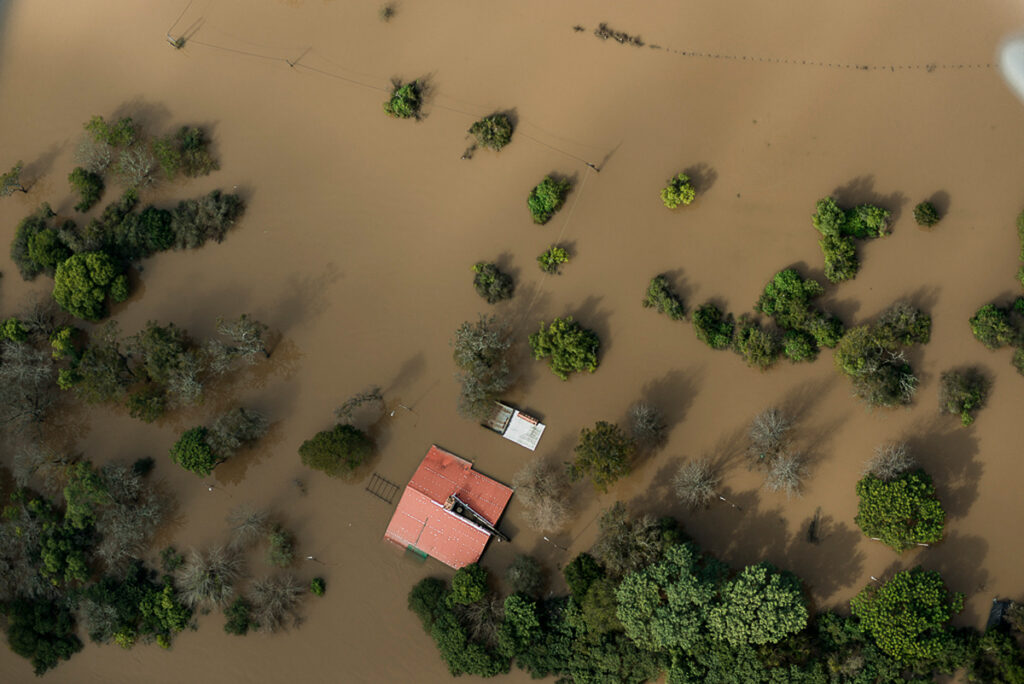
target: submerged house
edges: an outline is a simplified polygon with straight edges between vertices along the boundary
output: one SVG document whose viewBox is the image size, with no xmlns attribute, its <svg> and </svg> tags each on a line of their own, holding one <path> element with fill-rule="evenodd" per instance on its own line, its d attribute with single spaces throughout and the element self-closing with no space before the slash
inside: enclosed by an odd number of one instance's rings
<svg viewBox="0 0 1024 684">
<path fill-rule="evenodd" d="M 500 402 L 495 402 L 495 409 L 492 414 L 482 425 L 509 440 L 534 451 L 546 427 L 536 419 L 509 406 Z"/>
<path fill-rule="evenodd" d="M 471 463 L 434 445 L 428 452 L 405 489 L 385 534 L 385 539 L 422 556 L 430 556 L 456 569 L 475 562 L 479 559 L 491 537 L 496 536 L 500 540 L 509 540 L 496 527 L 513 493 L 510 488 L 473 470 Z"/>
</svg>

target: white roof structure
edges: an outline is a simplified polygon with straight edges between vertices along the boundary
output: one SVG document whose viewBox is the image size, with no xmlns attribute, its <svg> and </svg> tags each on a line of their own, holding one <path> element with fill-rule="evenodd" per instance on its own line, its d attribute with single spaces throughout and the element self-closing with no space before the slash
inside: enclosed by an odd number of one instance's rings
<svg viewBox="0 0 1024 684">
<path fill-rule="evenodd" d="M 515 410 L 502 436 L 506 439 L 510 440 L 533 451 L 536 447 L 545 429 L 545 425 L 532 417 Z"/>
</svg>

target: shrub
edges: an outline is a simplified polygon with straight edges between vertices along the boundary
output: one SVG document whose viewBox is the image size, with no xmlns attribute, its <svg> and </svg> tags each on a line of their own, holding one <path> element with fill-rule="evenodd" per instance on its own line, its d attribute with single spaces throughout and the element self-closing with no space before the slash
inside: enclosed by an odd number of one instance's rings
<svg viewBox="0 0 1024 684">
<path fill-rule="evenodd" d="M 33 244 L 37 236 L 42 233 L 48 234 L 50 243 L 56 242 L 52 239 L 57 236 L 57 229 L 50 227 L 50 219 L 56 215 L 48 204 L 43 203 L 31 214 L 20 221 L 17 227 L 11 245 L 10 254 L 24 280 L 32 280 L 40 273 L 45 271 L 52 274 L 57 264 L 51 264 L 48 271 L 45 265 L 37 261 L 38 255 L 34 257 L 32 253 Z M 72 254 L 65 246 L 61 253 L 62 261 Z"/>
<path fill-rule="evenodd" d="M 160 552 L 161 566 L 162 570 L 167 573 L 173 573 L 185 562 L 185 557 L 181 554 L 172 546 L 167 546 Z"/>
<path fill-rule="evenodd" d="M 0 197 L 4 197 L 12 195 L 15 191 L 25 193 L 29 190 L 23 184 L 21 180 L 21 173 L 23 169 L 23 162 L 19 160 L 10 170 L 0 175 Z"/>
<path fill-rule="evenodd" d="M 942 540 L 945 514 L 936 496 L 930 477 L 921 469 L 900 474 L 887 481 L 869 473 L 857 483 L 856 491 L 860 500 L 855 522 L 868 537 L 876 538 L 899 552 L 920 543 L 934 543 Z"/>
<path fill-rule="evenodd" d="M 553 274 L 559 273 L 559 268 L 561 264 L 568 263 L 570 259 L 568 251 L 559 246 L 552 245 L 543 253 L 537 257 L 537 261 L 541 270 L 546 273 Z"/>
<path fill-rule="evenodd" d="M 542 321 L 539 331 L 529 336 L 529 341 L 535 360 L 550 357 L 549 366 L 556 375 L 566 381 L 571 373 L 581 371 L 594 372 L 598 366 L 597 352 L 600 346 L 600 341 L 596 334 L 582 327 L 570 317 L 554 319 L 548 328 Z"/>
<path fill-rule="evenodd" d="M 773 365 L 778 358 L 782 351 L 782 343 L 778 335 L 772 330 L 765 330 L 754 320 L 744 314 L 735 330 L 733 341 L 733 347 L 736 352 L 741 355 L 749 366 L 765 370 Z"/>
<path fill-rule="evenodd" d="M 883 208 L 868 204 L 863 204 L 846 211 L 846 220 L 842 227 L 843 234 L 859 239 L 882 237 L 886 234 L 891 213 Z"/>
<path fill-rule="evenodd" d="M 494 114 L 475 122 L 467 132 L 474 136 L 478 145 L 498 151 L 510 142 L 513 131 L 512 119 L 505 114 Z"/>
<path fill-rule="evenodd" d="M 422 104 L 422 87 L 418 80 L 403 84 L 399 81 L 393 81 L 390 99 L 384 105 L 385 112 L 390 116 L 398 118 L 419 118 L 420 111 Z"/>
<path fill-rule="evenodd" d="M 396 6 L 392 3 L 386 3 L 379 8 L 378 15 L 381 21 L 388 22 L 396 15 Z"/>
<path fill-rule="evenodd" d="M 984 406 L 991 384 L 990 380 L 976 367 L 963 370 L 954 370 L 943 373 L 940 380 L 939 402 L 941 411 L 959 415 L 963 426 L 967 426 L 973 423 L 975 412 Z"/>
<path fill-rule="evenodd" d="M 321 577 L 314 577 L 310 583 L 310 592 L 318 597 L 324 595 L 326 590 L 326 585 L 325 580 Z"/>
<path fill-rule="evenodd" d="M 343 476 L 351 473 L 369 458 L 373 451 L 373 443 L 365 433 L 351 425 L 337 425 L 333 428 L 321 432 L 300 446 L 299 453 L 303 464 L 311 468 L 320 470 L 333 477 Z"/>
<path fill-rule="evenodd" d="M 487 571 L 476 563 L 471 563 L 458 569 L 453 577 L 450 601 L 454 604 L 464 605 L 474 603 L 483 599 L 487 591 L 487 581 L 488 575 Z"/>
<path fill-rule="evenodd" d="M 81 167 L 77 167 L 69 175 L 68 179 L 73 191 L 79 194 L 79 201 L 74 207 L 76 211 L 85 212 L 92 208 L 101 198 L 104 188 L 103 178 L 99 174 L 88 171 Z"/>
<path fill-rule="evenodd" d="M 579 441 L 574 450 L 575 457 L 570 466 L 570 473 L 574 480 L 589 475 L 598 490 L 605 492 L 610 485 L 630 472 L 630 459 L 635 450 L 635 443 L 621 428 L 614 424 L 599 420 L 592 429 L 585 428 L 581 430 Z"/>
<path fill-rule="evenodd" d="M 291 535 L 285 530 L 277 526 L 268 536 L 269 545 L 267 555 L 267 561 L 272 565 L 283 568 L 291 565 L 294 560 L 294 541 Z"/>
<path fill-rule="evenodd" d="M 243 636 L 247 634 L 250 629 L 255 629 L 258 625 L 251 617 L 252 606 L 250 602 L 242 597 L 237 597 L 228 607 L 224 608 L 224 613 L 226 620 L 224 627 L 224 631 L 229 634 Z"/>
<path fill-rule="evenodd" d="M 728 348 L 732 344 L 734 325 L 731 314 L 724 315 L 713 303 L 706 303 L 695 310 L 692 320 L 698 339 L 714 349 L 719 350 Z"/>
<path fill-rule="evenodd" d="M 495 263 L 479 262 L 472 267 L 474 274 L 473 284 L 477 294 L 486 299 L 490 305 L 512 297 L 514 289 L 514 282 L 511 276 L 500 271 Z"/>
<path fill-rule="evenodd" d="M 107 315 L 107 299 L 118 303 L 128 298 L 129 288 L 127 277 L 110 256 L 102 252 L 88 252 L 73 255 L 56 268 L 53 293 L 54 300 L 66 311 L 81 318 L 96 322 Z"/>
<path fill-rule="evenodd" d="M 831 282 L 835 283 L 854 278 L 859 268 L 854 239 L 880 237 L 886 234 L 891 212 L 876 206 L 864 204 L 844 212 L 830 196 L 818 201 L 812 223 L 823 237 L 819 242 L 825 257 L 825 275 Z"/>
<path fill-rule="evenodd" d="M 674 209 L 681 205 L 690 205 L 695 198 L 696 192 L 690 181 L 690 179 L 685 173 L 679 173 L 673 178 L 669 179 L 668 184 L 662 189 L 660 194 L 664 205 L 669 209 Z"/>
<path fill-rule="evenodd" d="M 535 596 L 541 588 L 543 579 L 541 568 L 537 560 L 530 556 L 517 554 L 511 565 L 507 569 L 505 573 L 505 580 L 511 593 L 518 593 L 527 596 Z"/>
<path fill-rule="evenodd" d="M 219 168 L 219 164 L 209 151 L 209 143 L 202 128 L 196 127 L 182 126 L 175 135 L 174 142 L 180 154 L 181 169 L 186 176 L 191 177 L 204 176 Z"/>
<path fill-rule="evenodd" d="M 1021 336 L 1019 331 L 1011 322 L 1008 310 L 992 304 L 985 304 L 969 320 L 970 327 L 973 335 L 989 349 L 995 349 L 1009 345 L 1018 345 Z"/>
<path fill-rule="evenodd" d="M 938 223 L 941 217 L 935 207 L 930 202 L 924 201 L 915 206 L 913 213 L 915 221 L 919 226 L 926 227 L 930 227 Z"/>
<path fill-rule="evenodd" d="M 27 341 L 29 336 L 28 331 L 23 322 L 15 317 L 10 317 L 0 322 L 0 339 L 18 343 Z"/>
<path fill-rule="evenodd" d="M 1012 366 L 1022 375 L 1024 375 L 1024 349 L 1018 348 L 1014 352 L 1012 359 Z"/>
<path fill-rule="evenodd" d="M 660 274 L 651 279 L 642 303 L 645 308 L 652 308 L 666 315 L 672 320 L 680 320 L 684 318 L 685 310 L 683 302 L 674 291 L 666 275 Z"/>
<path fill-rule="evenodd" d="M 172 461 L 184 468 L 201 476 L 209 476 L 217 465 L 224 460 L 216 455 L 211 448 L 208 441 L 208 429 L 200 426 L 191 429 L 182 434 L 181 438 L 171 447 L 170 454 Z"/>
<path fill-rule="evenodd" d="M 571 187 L 570 181 L 563 179 L 555 179 L 547 175 L 539 184 L 532 189 L 528 197 L 528 205 L 534 223 L 543 225 L 547 223 L 561 207 Z"/>
<path fill-rule="evenodd" d="M 101 116 L 93 116 L 84 126 L 85 130 L 95 141 L 105 143 L 114 147 L 128 147 L 134 144 L 138 137 L 138 127 L 130 117 L 123 117 L 113 123 L 109 123 Z"/>
</svg>

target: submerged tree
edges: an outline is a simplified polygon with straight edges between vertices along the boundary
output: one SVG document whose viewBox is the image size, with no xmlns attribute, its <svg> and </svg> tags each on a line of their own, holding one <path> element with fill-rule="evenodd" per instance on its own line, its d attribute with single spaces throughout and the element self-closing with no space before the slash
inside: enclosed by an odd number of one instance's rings
<svg viewBox="0 0 1024 684">
<path fill-rule="evenodd" d="M 771 408 L 756 415 L 752 421 L 748 430 L 750 442 L 748 453 L 755 464 L 765 464 L 780 453 L 787 443 L 787 434 L 792 426 L 791 421 L 779 409 Z"/>
<path fill-rule="evenodd" d="M 303 443 L 298 449 L 303 464 L 311 468 L 323 471 L 329 476 L 336 477 L 350 474 L 370 457 L 373 452 L 373 442 L 367 434 L 351 425 L 340 424 L 329 430 L 322 431 Z"/>
<path fill-rule="evenodd" d="M 675 492 L 682 502 L 692 509 L 705 508 L 719 496 L 717 490 L 720 480 L 707 460 L 695 460 L 687 463 L 679 470 L 673 481 Z"/>
<path fill-rule="evenodd" d="M 0 175 L 0 197 L 4 197 L 9 196 L 15 192 L 27 193 L 28 189 L 23 184 L 21 180 L 21 175 L 23 168 L 23 161 L 18 161 L 10 170 Z"/>
<path fill-rule="evenodd" d="M 248 598 L 252 605 L 252 614 L 260 631 L 275 632 L 287 628 L 289 621 L 296 626 L 299 622 L 297 609 L 305 588 L 292 574 L 285 574 L 262 578 L 254 581 L 249 591 Z"/>
<path fill-rule="evenodd" d="M 250 547 L 257 543 L 265 537 L 270 527 L 270 517 L 267 511 L 256 508 L 249 504 L 243 504 L 234 508 L 227 516 L 227 521 L 231 528 L 231 536 L 228 549 L 235 550 L 242 550 Z"/>
<path fill-rule="evenodd" d="M 542 321 L 539 331 L 529 336 L 529 341 L 535 360 L 549 358 L 549 367 L 561 380 L 567 380 L 571 373 L 583 371 L 594 372 L 599 364 L 597 354 L 601 341 L 593 331 L 583 328 L 571 316 L 564 318 L 555 318 L 547 328 Z"/>
<path fill-rule="evenodd" d="M 657 520 L 648 514 L 630 519 L 623 504 L 617 501 L 613 506 L 603 512 L 599 521 L 600 534 L 590 552 L 613 578 L 620 578 L 653 563 L 660 557 L 666 546 L 664 530 Z"/>
<path fill-rule="evenodd" d="M 569 484 L 564 468 L 559 468 L 549 461 L 541 457 L 536 457 L 525 465 L 512 479 L 517 498 L 525 507 L 524 516 L 528 525 L 539 532 L 554 532 L 564 528 L 570 517 L 570 507 L 567 499 Z"/>
<path fill-rule="evenodd" d="M 875 455 L 866 463 L 865 474 L 873 475 L 884 482 L 889 482 L 913 468 L 916 464 L 910 453 L 906 443 L 894 442 L 880 445 L 875 448 Z"/>
<path fill-rule="evenodd" d="M 785 493 L 789 499 L 800 495 L 802 482 L 807 472 L 804 459 L 799 453 L 781 453 L 773 458 L 768 466 L 768 470 L 765 476 L 765 486 L 769 491 Z"/>
<path fill-rule="evenodd" d="M 574 480 L 589 476 L 597 489 L 603 492 L 618 479 L 630 472 L 630 459 L 635 450 L 635 443 L 621 428 L 614 424 L 598 420 L 593 429 L 585 428 L 581 430 L 579 441 L 574 450 L 575 457 L 570 466 L 570 473 Z"/>
<path fill-rule="evenodd" d="M 205 552 L 193 550 L 179 571 L 177 578 L 177 584 L 181 590 L 183 600 L 189 607 L 224 607 L 234 595 L 234 583 L 242 577 L 244 566 L 242 559 L 237 555 L 220 547 L 214 547 Z"/>
<path fill-rule="evenodd" d="M 976 368 L 946 371 L 942 374 L 940 380 L 939 402 L 942 412 L 958 415 L 962 425 L 967 426 L 973 423 L 976 411 L 983 408 L 991 387 L 991 381 L 983 372 Z"/>
<path fill-rule="evenodd" d="M 667 426 L 662 412 L 655 407 L 643 402 L 638 402 L 631 407 L 629 413 L 631 435 L 639 450 L 644 451 L 662 446 L 667 439 Z"/>
<path fill-rule="evenodd" d="M 511 345 L 508 326 L 494 317 L 481 315 L 475 323 L 465 322 L 456 330 L 452 343 L 454 361 L 460 372 L 455 375 L 460 383 L 458 410 L 464 417 L 484 420 L 493 413 L 495 400 L 509 387 L 510 368 L 507 355 Z"/>
</svg>

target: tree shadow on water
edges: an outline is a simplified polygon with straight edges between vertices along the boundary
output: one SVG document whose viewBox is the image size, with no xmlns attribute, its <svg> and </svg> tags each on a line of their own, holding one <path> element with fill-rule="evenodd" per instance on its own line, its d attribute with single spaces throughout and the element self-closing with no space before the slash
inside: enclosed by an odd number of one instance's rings
<svg viewBox="0 0 1024 684">
<path fill-rule="evenodd" d="M 895 223 L 899 218 L 902 207 L 907 201 L 906 196 L 898 190 L 887 194 L 878 193 L 875 189 L 875 180 L 873 175 L 869 174 L 856 177 L 833 191 L 832 195 L 843 208 L 849 208 L 866 203 L 878 206 L 891 212 L 890 223 Z"/>
<path fill-rule="evenodd" d="M 673 427 L 682 422 L 697 395 L 705 371 L 703 365 L 684 369 L 674 369 L 657 378 L 645 383 L 641 393 L 641 401 L 652 406 L 660 411 L 666 424 L 666 432 L 671 431 Z"/>
<path fill-rule="evenodd" d="M 972 431 L 961 426 L 952 416 L 937 416 L 914 426 L 912 434 L 905 438 L 913 458 L 930 476 L 934 483 L 937 495 L 949 519 L 964 517 L 978 496 L 978 485 L 983 469 L 982 464 L 976 460 L 978 445 Z"/>
</svg>

